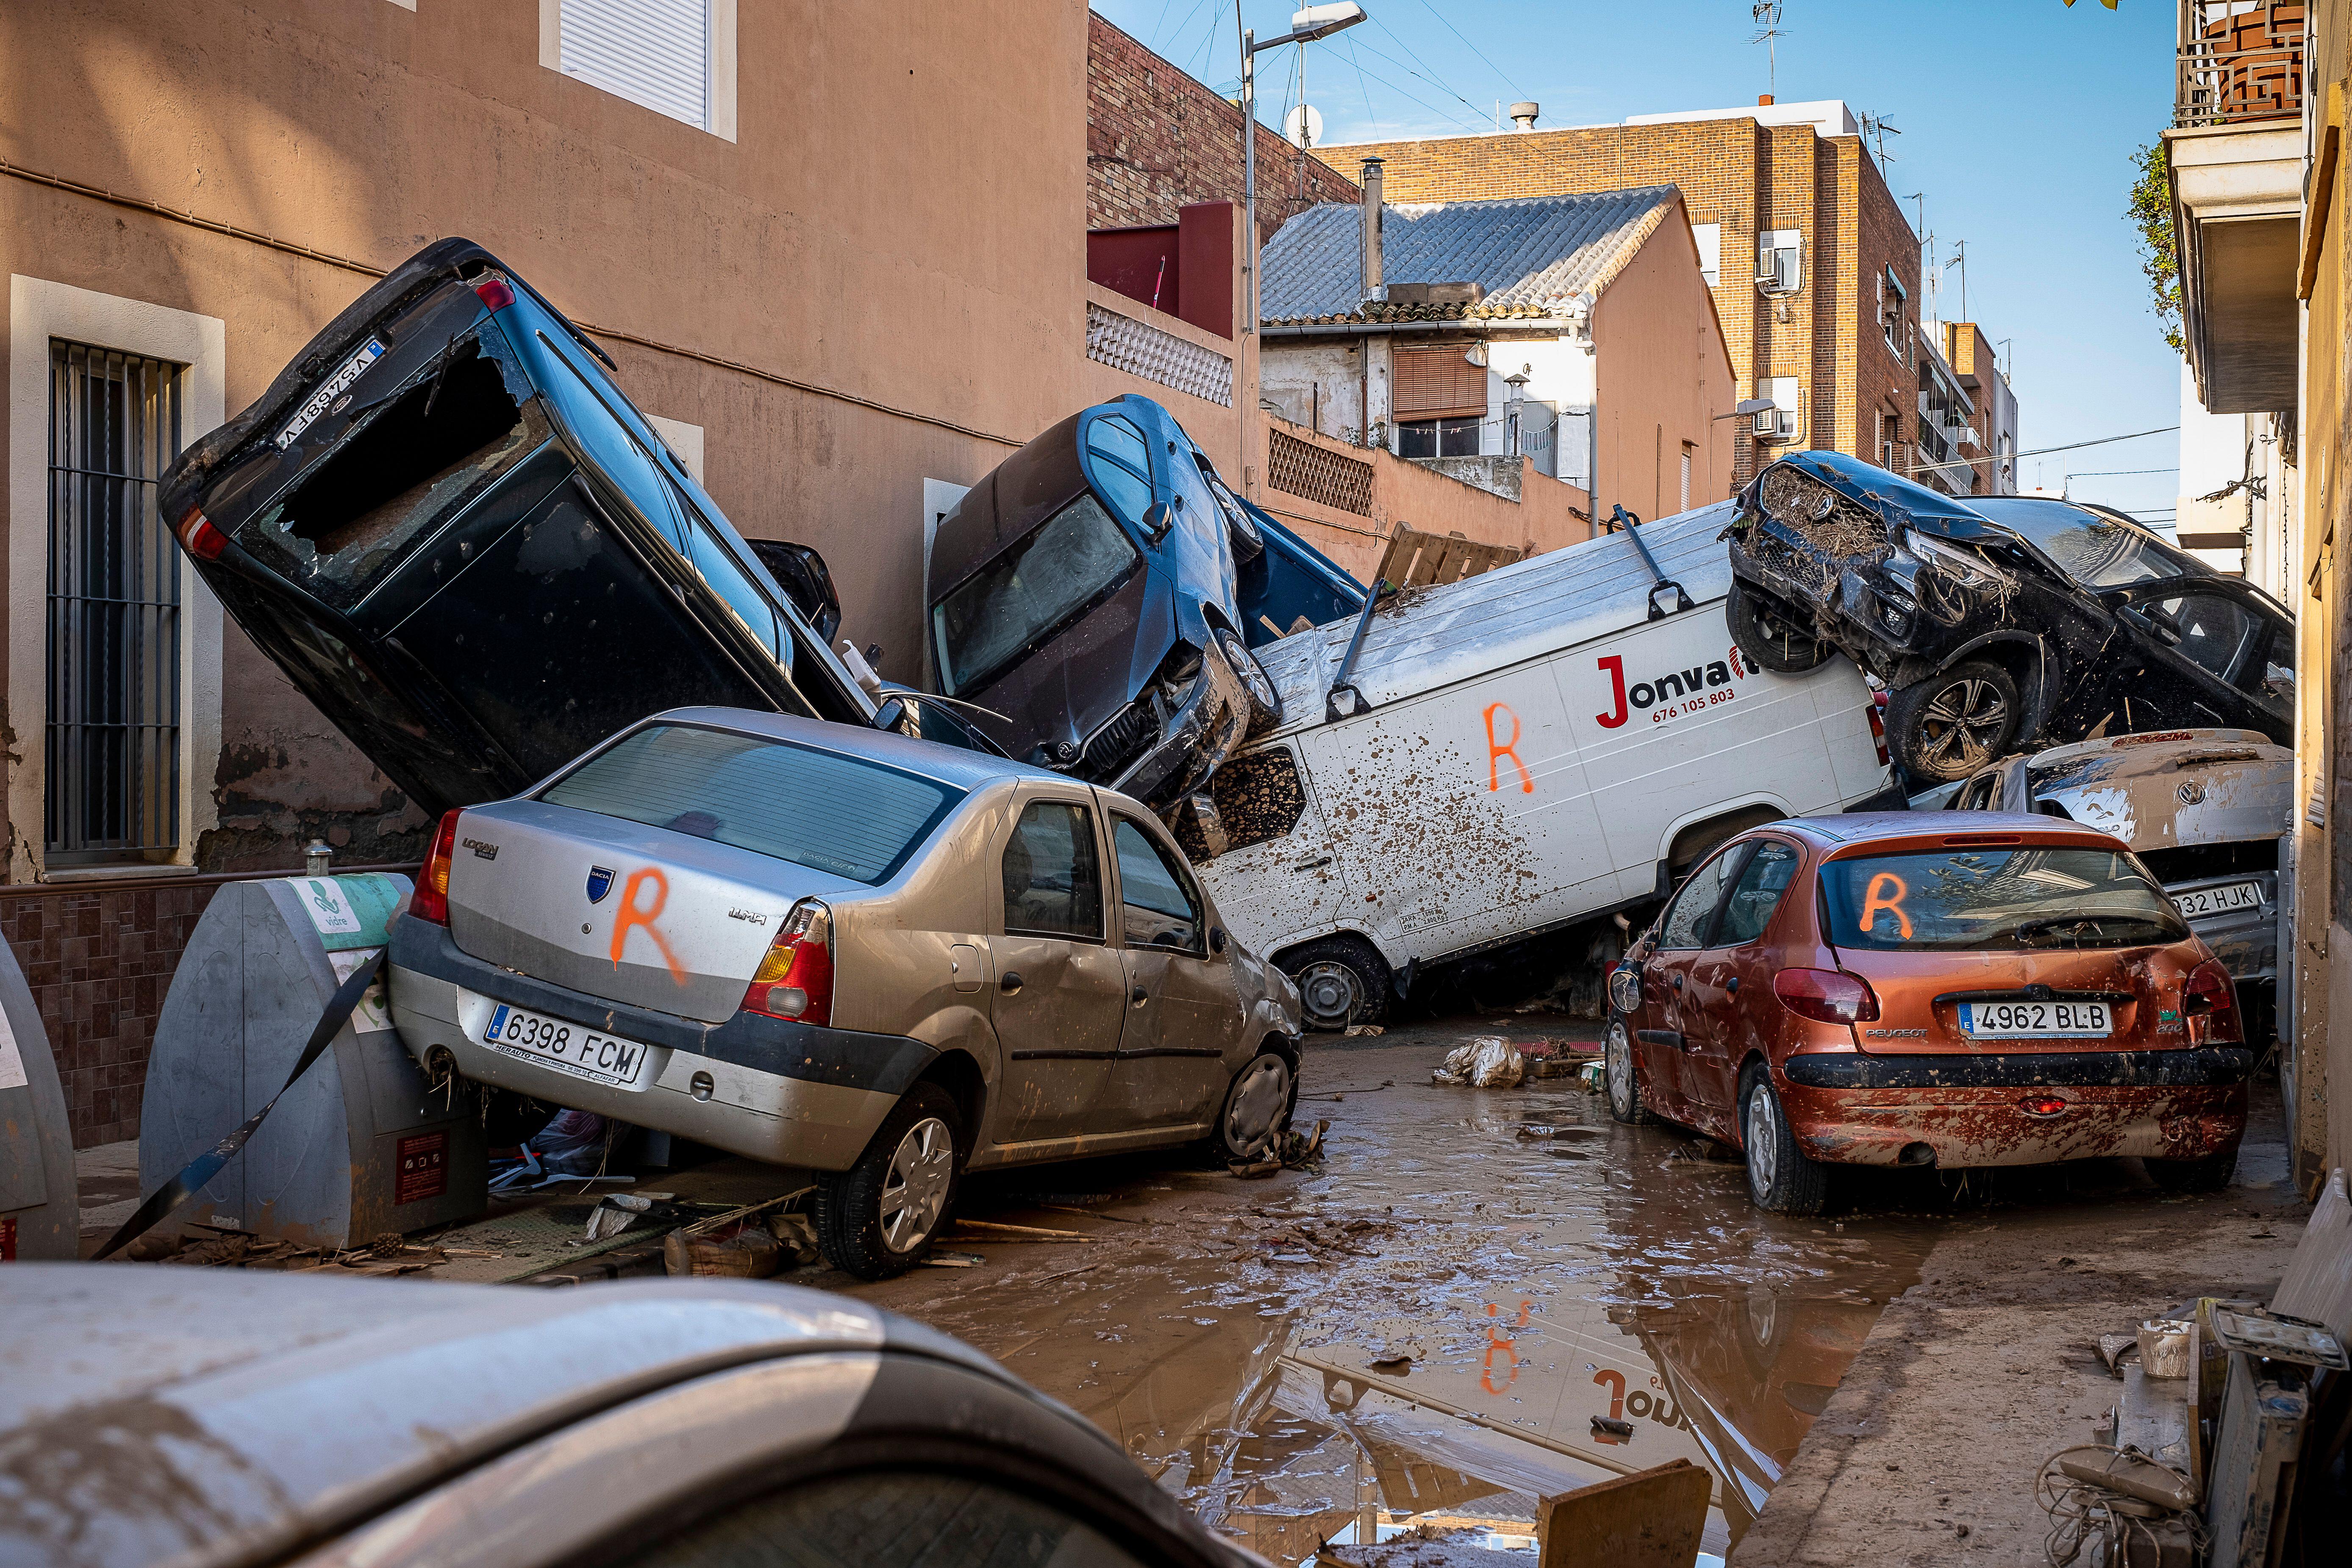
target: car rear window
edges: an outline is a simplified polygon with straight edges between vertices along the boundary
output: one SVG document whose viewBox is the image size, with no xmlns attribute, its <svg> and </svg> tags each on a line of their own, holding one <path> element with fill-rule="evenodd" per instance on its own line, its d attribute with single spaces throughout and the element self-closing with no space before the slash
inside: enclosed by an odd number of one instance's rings
<svg viewBox="0 0 2352 1568">
<path fill-rule="evenodd" d="M 658 724 L 639 731 L 583 763 L 540 795 L 542 801 L 695 836 L 871 885 L 891 877 L 965 792 L 873 761 L 789 742 L 686 725 Z"/>
<path fill-rule="evenodd" d="M 2189 931 L 2168 897 L 2128 854 L 2084 847 L 1984 847 L 1836 859 L 1823 865 L 1820 877 L 1832 945 L 1879 950 L 2015 950 L 2064 947 L 2122 947 L 2184 940 Z"/>
</svg>

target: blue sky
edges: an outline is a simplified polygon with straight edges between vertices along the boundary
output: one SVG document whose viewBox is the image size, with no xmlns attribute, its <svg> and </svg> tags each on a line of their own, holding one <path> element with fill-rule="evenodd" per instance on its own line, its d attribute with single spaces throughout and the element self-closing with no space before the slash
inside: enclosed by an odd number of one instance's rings
<svg viewBox="0 0 2352 1568">
<path fill-rule="evenodd" d="M 1772 89 L 1781 101 L 1835 98 L 1889 122 L 1887 183 L 1898 198 L 1920 191 L 1943 258 L 1966 241 L 1967 309 L 1994 340 L 2010 338 L 2025 450 L 2176 424 L 2179 362 L 2161 340 L 2125 211 L 2131 153 L 2169 121 L 2174 6 L 2160 0 L 2125 0 L 2111 13 L 2095 0 L 1786 0 L 1773 83 L 1748 0 L 1362 0 L 1372 20 L 1308 48 L 1307 100 L 1323 115 L 1325 143 L 1491 129 L 1497 101 L 1538 100 L 1545 127 L 1612 121 L 1635 113 L 1731 106 Z M 1094 9 L 1204 81 L 1231 92 L 1239 79 L 1234 0 L 1095 0 Z M 2103 474 L 2177 465 L 2176 437 L 2167 435 L 2022 461 L 2021 482 L 2056 485 L 2071 471 L 2075 493 L 2168 521 L 2179 483 L 2174 473 Z M 1261 116 L 1275 126 L 1292 98 L 1290 49 L 1260 55 Z M 1261 37 L 1288 32 L 1289 0 L 1241 0 L 1242 16 Z M 1943 313 L 1958 320 L 1960 268 L 1945 270 Z"/>
</svg>

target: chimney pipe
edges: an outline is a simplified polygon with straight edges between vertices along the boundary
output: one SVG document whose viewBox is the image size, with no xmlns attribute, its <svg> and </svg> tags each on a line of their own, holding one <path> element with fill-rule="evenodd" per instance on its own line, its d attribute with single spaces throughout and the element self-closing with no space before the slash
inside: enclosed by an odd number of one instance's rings
<svg viewBox="0 0 2352 1568">
<path fill-rule="evenodd" d="M 1384 300 L 1381 238 L 1383 159 L 1370 156 L 1362 162 L 1361 183 L 1363 193 L 1362 223 L 1363 299 L 1370 300 Z"/>
<path fill-rule="evenodd" d="M 1775 100 L 1771 93 L 1759 95 L 1758 102 L 1759 107 L 1768 107 L 1774 105 Z"/>
<path fill-rule="evenodd" d="M 1509 113 L 1517 130 L 1522 132 L 1530 132 L 1534 129 L 1539 111 L 1539 104 L 1533 101 L 1520 101 L 1510 106 Z"/>
</svg>

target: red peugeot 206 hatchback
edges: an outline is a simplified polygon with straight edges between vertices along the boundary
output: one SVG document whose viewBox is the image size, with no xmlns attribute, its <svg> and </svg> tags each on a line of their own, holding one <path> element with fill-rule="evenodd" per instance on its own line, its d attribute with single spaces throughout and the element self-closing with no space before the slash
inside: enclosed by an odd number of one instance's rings
<svg viewBox="0 0 2352 1568">
<path fill-rule="evenodd" d="M 1818 1212 L 1832 1164 L 1971 1168 L 2137 1155 L 2159 1184 L 2181 1190 L 2219 1188 L 2235 1167 L 2252 1062 L 2229 974 L 2135 857 L 2112 837 L 2048 817 L 1966 812 L 1841 816 L 1776 822 L 1733 837 L 1699 865 L 1611 975 L 1605 1084 L 1617 1121 L 1671 1120 L 1743 1151 L 1754 1202 L 1780 1213 Z"/>
</svg>

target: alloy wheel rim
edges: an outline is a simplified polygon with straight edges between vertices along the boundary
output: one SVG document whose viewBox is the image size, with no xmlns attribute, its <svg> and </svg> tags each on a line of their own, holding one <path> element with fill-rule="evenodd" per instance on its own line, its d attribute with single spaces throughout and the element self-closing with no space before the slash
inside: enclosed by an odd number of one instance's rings
<svg viewBox="0 0 2352 1568">
<path fill-rule="evenodd" d="M 1777 1175 L 1777 1118 L 1769 1089 L 1760 1082 L 1750 1094 L 1748 1119 L 1748 1158 L 1753 1184 L 1759 1194 L 1769 1193 Z"/>
<path fill-rule="evenodd" d="M 1630 1043 L 1624 1026 L 1621 1023 L 1612 1024 L 1606 1038 L 1605 1052 L 1605 1069 L 1610 1097 L 1613 1108 L 1622 1115 L 1631 1111 L 1632 1064 L 1630 1058 Z"/>
<path fill-rule="evenodd" d="M 1991 740 L 2008 724 L 2008 701 L 1990 682 L 1969 677 L 1943 689 L 1928 702 L 1922 715 L 1922 727 L 1928 738 L 1925 751 L 1929 759 L 1941 762 L 1955 758 L 1972 768 L 1991 754 Z"/>
<path fill-rule="evenodd" d="M 1245 1068 L 1232 1095 L 1224 1121 L 1227 1144 L 1239 1152 L 1257 1154 L 1272 1142 L 1276 1125 L 1288 1099 L 1288 1068 L 1278 1057 L 1262 1056 Z"/>
<path fill-rule="evenodd" d="M 1320 960 L 1305 967 L 1296 980 L 1305 1011 L 1311 1021 L 1322 1027 L 1343 1028 L 1351 1021 L 1361 1001 L 1362 989 L 1358 977 L 1349 966 L 1333 960 Z"/>
<path fill-rule="evenodd" d="M 953 1141 L 946 1123 L 935 1116 L 919 1121 L 906 1131 L 893 1155 L 884 1181 L 878 1214 L 885 1243 L 895 1253 L 905 1253 L 920 1245 L 935 1230 L 943 1211 L 953 1172 Z"/>
<path fill-rule="evenodd" d="M 1229 662 L 1254 699 L 1264 708 L 1270 710 L 1275 706 L 1276 696 L 1270 678 L 1239 638 L 1228 632 L 1223 639 Z"/>
</svg>

